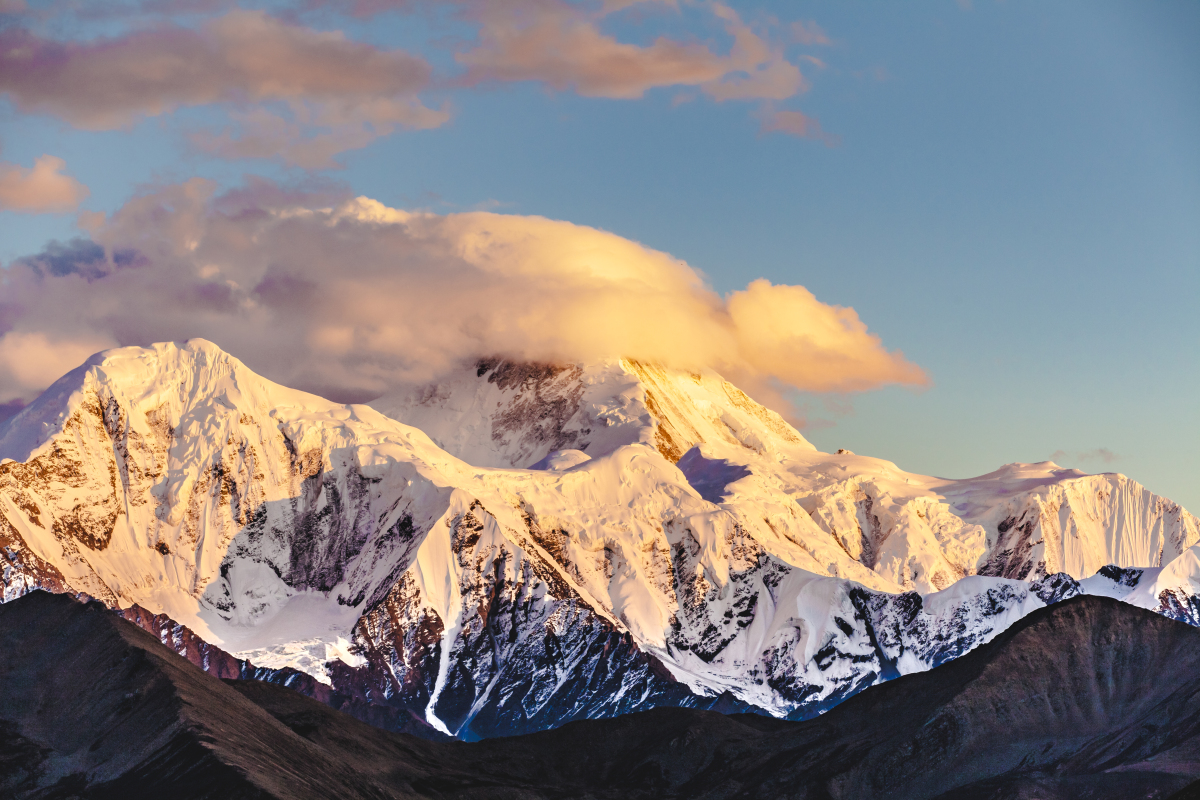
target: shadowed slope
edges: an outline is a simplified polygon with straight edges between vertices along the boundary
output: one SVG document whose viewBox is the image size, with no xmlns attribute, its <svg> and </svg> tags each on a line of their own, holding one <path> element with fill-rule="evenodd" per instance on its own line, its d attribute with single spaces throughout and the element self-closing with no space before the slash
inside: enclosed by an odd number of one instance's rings
<svg viewBox="0 0 1200 800">
<path fill-rule="evenodd" d="M 203 673 L 146 634 L 96 603 L 80 604 L 64 596 L 35 592 L 0 608 L 0 726 L 4 753 L 22 750 L 27 756 L 0 762 L 0 794 L 20 796 L 53 786 L 45 797 L 72 796 L 86 786 L 85 797 L 334 797 L 373 798 L 413 796 L 399 791 L 385 792 L 297 735 L 223 682 Z"/>
<path fill-rule="evenodd" d="M 611 758 L 644 780 L 660 782 L 660 797 L 804 797 L 808 798 L 959 797 L 1119 798 L 1164 796 L 1200 776 L 1200 631 L 1106 598 L 1080 597 L 1031 614 L 988 645 L 930 672 L 903 677 L 865 691 L 820 718 L 755 738 L 719 725 L 697 713 L 660 711 L 659 733 L 630 743 L 623 756 Z M 554 733 L 563 747 L 573 747 L 565 729 Z M 599 743 L 572 727 L 591 750 Z"/>
<path fill-rule="evenodd" d="M 735 798 L 1164 798 L 1200 778 L 1200 631 L 1114 600 L 1082 596 L 1033 613 L 983 647 L 931 672 L 903 677 L 863 692 L 818 719 L 800 723 L 675 708 L 570 724 L 554 731 L 474 743 L 435 743 L 378 730 L 285 688 L 255 682 L 215 680 L 97 604 L 80 605 L 64 597 L 35 593 L 0 608 L 0 793 L 22 797 L 126 797 Z"/>
</svg>

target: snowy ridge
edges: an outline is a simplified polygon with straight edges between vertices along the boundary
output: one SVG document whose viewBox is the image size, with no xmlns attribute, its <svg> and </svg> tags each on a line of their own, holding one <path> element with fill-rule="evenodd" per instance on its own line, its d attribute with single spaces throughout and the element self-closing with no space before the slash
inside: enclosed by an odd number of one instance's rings
<svg viewBox="0 0 1200 800">
<path fill-rule="evenodd" d="M 947 480 L 905 472 L 890 462 L 849 453 L 820 454 L 778 415 L 758 405 L 714 373 L 693 374 L 623 360 L 590 366 L 517 365 L 486 360 L 439 383 L 371 403 L 390 417 L 423 429 L 451 453 L 471 463 L 499 466 L 526 466 L 568 448 L 596 459 L 624 444 L 651 444 L 684 472 L 690 486 L 706 499 L 751 521 L 767 517 L 783 558 L 816 573 L 851 578 L 877 588 L 938 591 L 973 573 L 1032 580 L 1058 571 L 1086 577 L 1105 565 L 1160 566 L 1200 540 L 1200 525 L 1183 508 L 1119 474 L 1088 475 L 1052 464 L 1010 464 L 990 474 L 966 480 Z M 787 552 L 787 541 L 808 554 Z M 857 566 L 866 566 L 875 575 L 866 577 Z"/>
<path fill-rule="evenodd" d="M 5 600 L 39 587 L 90 594 L 113 606 L 166 614 L 215 645 L 263 667 L 301 669 L 324 683 L 354 682 L 354 693 L 419 711 L 436 727 L 465 738 L 523 731 L 659 705 L 748 704 L 781 716 L 809 716 L 878 681 L 935 666 L 986 641 L 1028 612 L 1078 592 L 1105 593 L 1194 623 L 1200 605 L 1200 529 L 1194 516 L 1121 475 L 1086 475 L 1051 464 L 1011 465 L 976 479 L 952 481 L 907 473 L 879 458 L 817 452 L 798 432 L 713 373 L 694 374 L 626 361 L 567 367 L 483 361 L 439 383 L 363 406 L 344 406 L 270 383 L 209 342 L 194 341 L 104 352 L 66 376 L 0 431 L 0 490 L 0 536 Z"/>
<path fill-rule="evenodd" d="M 392 418 L 425 431 L 446 450 L 475 465 L 498 467 L 530 467 L 555 451 L 576 450 L 594 458 L 611 453 L 621 445 L 650 444 L 673 463 L 700 442 L 719 442 L 762 452 L 775 443 L 810 451 L 814 448 L 778 414 L 758 404 L 713 372 L 694 373 L 674 371 L 630 360 L 566 366 L 485 359 L 438 382 L 379 398 L 370 405 Z"/>
</svg>

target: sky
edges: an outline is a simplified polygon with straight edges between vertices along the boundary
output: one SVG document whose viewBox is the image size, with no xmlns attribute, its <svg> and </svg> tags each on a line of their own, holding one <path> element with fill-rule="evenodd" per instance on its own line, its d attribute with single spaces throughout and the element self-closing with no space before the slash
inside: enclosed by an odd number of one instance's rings
<svg viewBox="0 0 1200 800">
<path fill-rule="evenodd" d="M 363 400 L 397 382 L 427 378 L 487 349 L 535 359 L 635 356 L 717 369 L 797 422 L 816 446 L 884 457 L 918 473 L 968 478 L 1010 463 L 1049 460 L 1090 472 L 1120 472 L 1200 512 L 1200 4 L 1189 2 L 933 2 L 898 4 L 778 2 L 315 0 L 286 4 L 192 0 L 96 3 L 0 1 L 0 408 L 12 412 L 96 348 L 205 335 L 271 378 L 345 400 Z"/>
</svg>

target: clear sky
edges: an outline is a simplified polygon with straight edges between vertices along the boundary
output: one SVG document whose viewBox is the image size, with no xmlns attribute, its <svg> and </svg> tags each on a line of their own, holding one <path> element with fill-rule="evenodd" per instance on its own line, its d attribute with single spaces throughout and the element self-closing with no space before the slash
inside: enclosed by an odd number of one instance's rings
<svg viewBox="0 0 1200 800">
<path fill-rule="evenodd" d="M 792 394 L 815 445 L 885 457 L 914 472 L 966 478 L 1014 461 L 1052 460 L 1091 472 L 1119 471 L 1200 513 L 1200 4 L 1189 2 L 732 3 L 517 0 L 496 4 L 354 0 L 281 4 L 205 2 L 81 3 L 0 0 L 4 56 L 0 56 L 0 260 L 6 272 L 57 242 L 96 235 L 111 260 L 129 231 L 98 227 L 131 200 L 199 176 L 212 180 L 217 194 L 266 178 L 291 189 L 370 197 L 390 207 L 448 215 L 479 209 L 599 228 L 687 262 L 723 297 L 762 277 L 777 285 L 803 285 L 823 304 L 852 308 L 887 350 L 925 371 L 925 386 L 873 368 L 863 385 L 812 382 L 776 365 L 759 371 Z M 55 324 L 53 307 L 38 320 L 0 312 L 0 334 L 12 336 Z M 34 303 L 10 284 L 0 284 L 0 310 Z M 325 150 L 296 146 L 328 132 Z M 97 341 L 134 342 L 96 328 Z M 10 409 L 29 399 L 10 392 Z M 126 317 L 145 312 L 131 301 Z"/>
</svg>

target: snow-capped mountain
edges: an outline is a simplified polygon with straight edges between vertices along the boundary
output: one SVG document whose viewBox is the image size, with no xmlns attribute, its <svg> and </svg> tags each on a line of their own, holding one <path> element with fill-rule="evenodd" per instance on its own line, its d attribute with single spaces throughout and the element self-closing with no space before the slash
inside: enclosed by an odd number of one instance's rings
<svg viewBox="0 0 1200 800">
<path fill-rule="evenodd" d="M 390 417 L 425 431 L 445 450 L 473 464 L 500 467 L 546 467 L 537 461 L 565 448 L 582 452 L 555 455 L 573 465 L 588 457 L 601 457 L 626 444 L 650 444 L 683 471 L 690 484 L 703 498 L 750 520 L 769 512 L 771 525 L 821 563 L 790 562 L 822 574 L 846 577 L 880 588 L 937 591 L 966 575 L 981 574 L 1026 580 L 1062 571 L 1077 577 L 1091 575 L 1104 565 L 1153 566 L 1167 563 L 1200 539 L 1196 517 L 1119 474 L 1089 475 L 1049 463 L 1011 464 L 979 478 L 953 481 L 906 473 L 889 462 L 841 451 L 837 456 L 818 452 L 784 420 L 714 374 L 683 373 L 625 360 L 586 368 L 515 364 L 490 360 L 433 385 L 377 400 L 371 405 Z M 861 565 L 871 569 L 884 583 L 862 574 Z"/>
<path fill-rule="evenodd" d="M 811 451 L 815 449 L 779 415 L 749 399 L 743 392 L 713 373 L 701 374 L 667 370 L 630 360 L 609 361 L 583 367 L 517 363 L 488 358 L 434 383 L 379 398 L 370 405 L 390 417 L 423 430 L 445 449 L 473 465 L 499 467 L 532 468 L 554 451 L 577 450 L 591 457 L 606 455 L 623 445 L 644 444 L 653 446 L 667 459 L 675 463 L 694 446 L 706 442 L 761 451 L 773 444 Z"/>
<path fill-rule="evenodd" d="M 1200 590 L 1197 518 L 1121 475 L 1086 475 L 1051 464 L 1013 465 L 972 480 L 952 481 L 905 473 L 889 462 L 848 453 L 820 454 L 785 422 L 713 373 L 694 374 L 625 361 L 567 368 L 483 360 L 440 382 L 361 405 L 341 405 L 273 384 L 206 341 L 103 352 L 63 378 L 0 431 L 0 532 L 5 600 L 37 587 L 89 594 L 114 607 L 140 606 L 263 668 L 294 667 L 334 685 L 350 682 L 377 701 L 421 710 L 433 726 L 466 738 L 549 727 L 574 718 L 604 716 L 656 705 L 748 704 L 781 716 L 808 716 L 879 680 L 932 667 L 979 645 L 1034 608 L 1080 592 L 1122 594 L 1125 600 L 1188 619 Z"/>
</svg>

